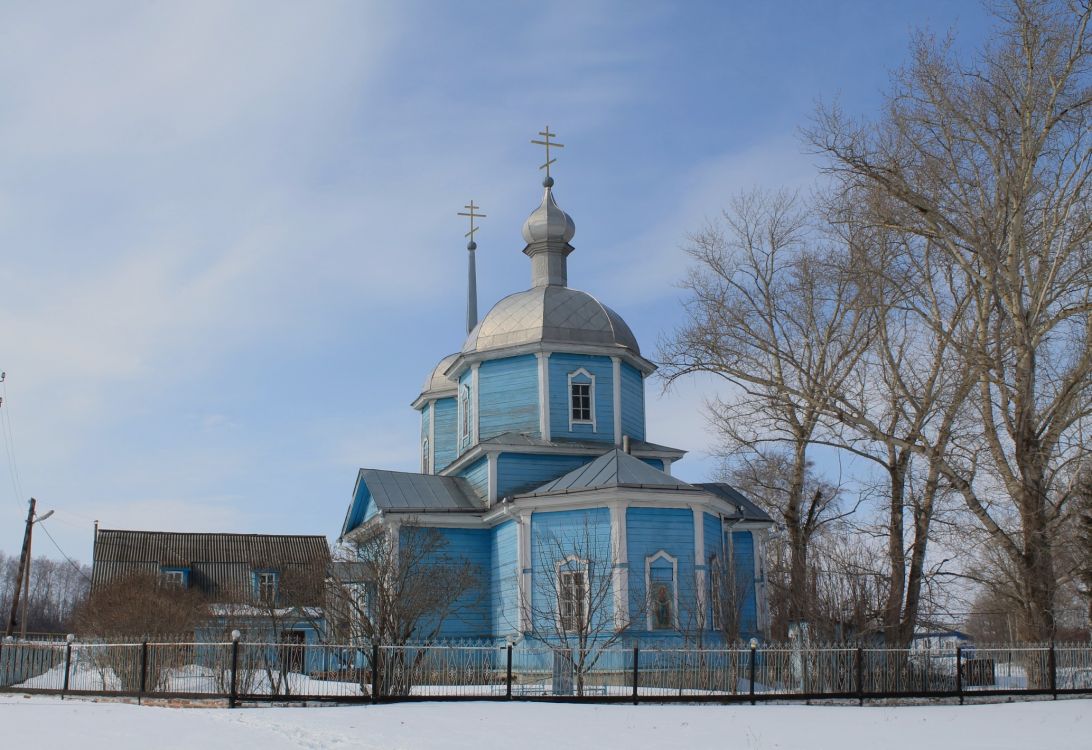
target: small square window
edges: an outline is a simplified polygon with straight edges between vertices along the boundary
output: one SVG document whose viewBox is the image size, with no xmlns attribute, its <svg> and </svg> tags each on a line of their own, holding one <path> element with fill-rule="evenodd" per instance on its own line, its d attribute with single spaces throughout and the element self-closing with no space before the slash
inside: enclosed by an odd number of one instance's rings
<svg viewBox="0 0 1092 750">
<path fill-rule="evenodd" d="M 591 384 L 587 383 L 571 383 L 571 416 L 573 422 L 592 422 L 591 394 Z"/>
<path fill-rule="evenodd" d="M 259 601 L 266 603 L 271 603 L 276 600 L 277 592 L 277 575 L 275 572 L 265 571 L 256 574 L 257 593 Z"/>
<path fill-rule="evenodd" d="M 181 570 L 165 570 L 160 572 L 160 582 L 164 587 L 175 588 L 185 588 L 186 582 L 185 572 Z"/>
</svg>

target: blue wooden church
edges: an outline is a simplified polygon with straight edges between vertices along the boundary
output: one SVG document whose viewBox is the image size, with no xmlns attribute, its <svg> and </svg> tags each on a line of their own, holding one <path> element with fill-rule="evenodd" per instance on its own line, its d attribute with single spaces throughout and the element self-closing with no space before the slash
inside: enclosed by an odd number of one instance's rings
<svg viewBox="0 0 1092 750">
<path fill-rule="evenodd" d="M 530 259 L 531 287 L 505 297 L 477 321 L 472 204 L 467 335 L 460 350 L 439 360 L 413 404 L 420 418 L 420 472 L 413 473 L 361 468 L 339 538 L 345 543 L 381 524 L 397 529 L 403 524 L 434 527 L 445 537 L 447 554 L 467 558 L 482 572 L 484 592 L 444 623 L 444 637 L 551 642 L 582 630 L 590 639 L 616 638 L 631 644 L 705 642 L 760 636 L 768 625 L 762 539 L 772 524 L 770 517 L 726 483 L 690 484 L 671 475 L 685 451 L 646 440 L 645 383 L 655 369 L 621 316 L 591 295 L 568 286 L 567 257 L 573 251 L 574 221 L 556 202 L 548 168 L 541 202 L 523 225 L 524 254 Z"/>
</svg>

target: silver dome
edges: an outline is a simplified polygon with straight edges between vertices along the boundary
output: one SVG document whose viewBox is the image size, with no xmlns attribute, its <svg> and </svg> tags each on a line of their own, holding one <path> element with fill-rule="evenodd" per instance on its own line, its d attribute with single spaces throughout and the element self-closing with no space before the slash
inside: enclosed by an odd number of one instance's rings
<svg viewBox="0 0 1092 750">
<path fill-rule="evenodd" d="M 551 188 L 547 185 L 540 206 L 533 211 L 523 225 L 522 234 L 525 241 L 529 245 L 544 242 L 565 244 L 571 241 L 575 235 L 575 225 L 571 217 L 559 207 L 553 196 Z"/>
<path fill-rule="evenodd" d="M 587 293 L 561 286 L 539 286 L 508 296 L 498 302 L 468 336 L 462 353 L 480 352 L 506 347 L 543 342 L 554 344 L 574 344 L 624 347 L 639 355 L 640 350 L 632 331 L 619 315 Z"/>
<path fill-rule="evenodd" d="M 444 374 L 459 355 L 457 352 L 444 357 L 436 366 L 424 383 L 421 391 L 422 395 L 438 392 L 453 390 L 457 388 L 457 383 Z"/>
</svg>

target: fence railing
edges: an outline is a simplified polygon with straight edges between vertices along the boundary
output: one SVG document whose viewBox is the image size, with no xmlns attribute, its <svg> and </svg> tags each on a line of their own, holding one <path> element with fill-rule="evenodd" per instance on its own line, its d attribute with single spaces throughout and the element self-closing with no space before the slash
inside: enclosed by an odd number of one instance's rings
<svg viewBox="0 0 1092 750">
<path fill-rule="evenodd" d="M 415 700 L 529 700 L 743 702 L 802 699 L 874 699 L 939 697 L 965 699 L 998 696 L 1092 694 L 1092 644 L 990 644 L 931 650 L 910 650 L 838 645 L 805 648 L 774 644 L 759 647 L 691 648 L 591 648 L 581 651 L 542 644 L 445 643 L 393 645 L 271 643 L 236 641 L 221 643 L 100 643 L 17 641 L 0 643 L 0 691 L 103 696 L 217 698 L 234 705 L 241 701 L 302 701 L 381 702 Z"/>
</svg>

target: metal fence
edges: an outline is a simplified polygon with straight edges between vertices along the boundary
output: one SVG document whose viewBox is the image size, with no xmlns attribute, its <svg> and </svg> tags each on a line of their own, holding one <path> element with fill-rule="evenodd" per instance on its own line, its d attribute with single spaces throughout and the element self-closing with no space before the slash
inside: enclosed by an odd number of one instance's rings
<svg viewBox="0 0 1092 750">
<path fill-rule="evenodd" d="M 216 698 L 230 703 L 272 701 L 387 702 L 415 700 L 555 700 L 599 702 L 754 702 L 776 700 L 941 698 L 978 699 L 996 696 L 1092 694 L 1092 644 L 987 644 L 946 649 L 910 650 L 837 645 L 803 648 L 789 644 L 716 648 L 591 648 L 581 651 L 538 644 L 451 643 L 387 645 L 269 643 L 236 641 L 221 643 L 98 643 L 19 641 L 0 643 L 0 692 L 163 698 Z"/>
</svg>

